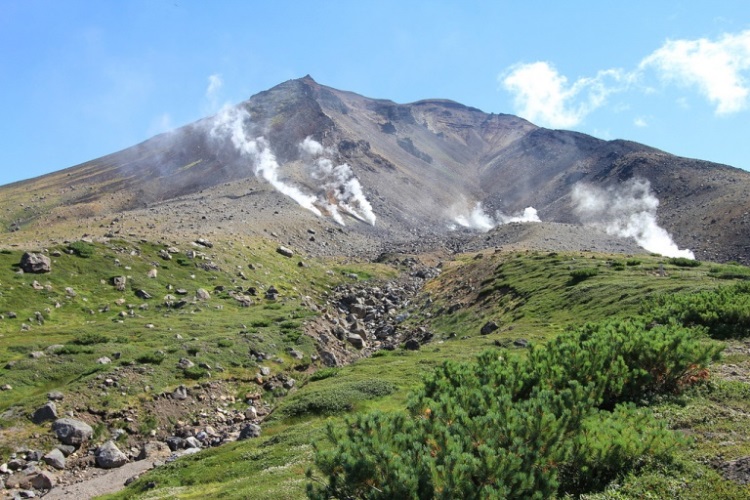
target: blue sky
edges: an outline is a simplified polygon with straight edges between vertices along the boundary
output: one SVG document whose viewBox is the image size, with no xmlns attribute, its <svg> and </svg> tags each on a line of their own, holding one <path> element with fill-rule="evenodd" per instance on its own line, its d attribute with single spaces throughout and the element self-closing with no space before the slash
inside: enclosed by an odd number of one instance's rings
<svg viewBox="0 0 750 500">
<path fill-rule="evenodd" d="M 728 1 L 479 1 L 361 1 L 23 0 L 0 0 L 0 108 L 3 114 L 0 185 L 68 167 L 131 146 L 156 134 L 214 113 L 227 103 L 236 103 L 288 79 L 312 75 L 320 84 L 404 103 L 426 98 L 448 98 L 489 112 L 518 114 L 543 127 L 572 129 L 602 138 L 635 140 L 672 153 L 750 169 L 750 4 L 746 0 Z"/>
</svg>

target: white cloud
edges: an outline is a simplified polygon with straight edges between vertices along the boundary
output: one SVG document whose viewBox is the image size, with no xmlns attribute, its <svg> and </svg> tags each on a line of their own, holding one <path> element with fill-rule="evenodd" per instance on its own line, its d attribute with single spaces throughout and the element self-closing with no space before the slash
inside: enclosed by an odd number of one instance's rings
<svg viewBox="0 0 750 500">
<path fill-rule="evenodd" d="M 693 40 L 668 40 L 664 45 L 644 59 L 640 64 L 639 69 L 654 68 L 665 81 L 673 81 L 687 87 L 696 87 L 716 107 L 715 111 L 717 115 L 725 115 L 738 112 L 747 108 L 750 94 L 750 85 L 748 81 L 750 66 L 750 29 L 736 34 L 725 34 L 715 41 L 704 38 Z"/>
<path fill-rule="evenodd" d="M 500 75 L 498 79 L 505 89 L 514 94 L 514 103 L 518 113 L 533 122 L 547 126 L 564 128 L 576 126 L 590 113 L 604 104 L 609 94 L 622 90 L 630 76 L 615 69 L 601 71 L 591 78 L 580 78 L 571 83 L 550 64 L 542 61 L 514 66 L 507 74 Z"/>
<path fill-rule="evenodd" d="M 648 127 L 648 123 L 646 119 L 642 117 L 638 117 L 634 120 L 634 124 L 636 127 L 643 128 Z"/>
</svg>

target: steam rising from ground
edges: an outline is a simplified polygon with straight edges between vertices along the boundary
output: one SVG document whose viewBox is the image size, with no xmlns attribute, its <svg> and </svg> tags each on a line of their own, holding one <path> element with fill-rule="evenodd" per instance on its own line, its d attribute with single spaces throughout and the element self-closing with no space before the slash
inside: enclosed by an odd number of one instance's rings
<svg viewBox="0 0 750 500">
<path fill-rule="evenodd" d="M 576 184 L 572 191 L 572 199 L 575 206 L 574 210 L 585 224 L 589 224 L 602 229 L 611 235 L 634 238 L 638 245 L 649 251 L 669 257 L 682 257 L 695 259 L 693 252 L 687 249 L 681 250 L 674 242 L 668 232 L 656 223 L 656 212 L 659 202 L 650 189 L 649 180 L 634 178 L 621 185 L 604 189 L 581 183 Z"/>
<path fill-rule="evenodd" d="M 364 194 L 361 185 L 348 164 L 336 165 L 323 155 L 334 153 L 309 137 L 299 144 L 300 151 L 313 163 L 308 163 L 306 172 L 313 183 L 319 186 L 317 194 L 312 194 L 282 178 L 280 172 L 281 168 L 266 139 L 262 137 L 251 138 L 245 125 L 250 124 L 251 117 L 245 109 L 226 107 L 214 118 L 209 135 L 215 140 L 230 140 L 235 149 L 252 162 L 255 174 L 266 180 L 278 191 L 291 198 L 302 207 L 321 217 L 325 211 L 338 223 L 344 225 L 342 212 L 374 225 L 376 219 L 371 205 Z"/>
<path fill-rule="evenodd" d="M 458 224 L 464 227 L 481 231 L 486 232 L 499 225 L 516 222 L 522 223 L 531 222 L 541 222 L 537 214 L 537 210 L 532 207 L 527 207 L 520 213 L 513 215 L 508 215 L 496 210 L 494 217 L 486 213 L 481 203 L 479 201 L 468 214 L 460 214 L 455 215 L 456 207 L 451 211 L 454 213 L 453 220 Z"/>
<path fill-rule="evenodd" d="M 311 176 L 319 183 L 324 192 L 326 207 L 337 222 L 344 225 L 343 219 L 340 212 L 342 210 L 358 219 L 374 225 L 376 218 L 371 205 L 364 194 L 360 183 L 349 166 L 345 163 L 337 166 L 329 159 L 321 156 L 330 152 L 319 143 L 308 136 L 300 145 L 300 149 L 312 157 L 316 157 L 311 168 Z"/>
</svg>

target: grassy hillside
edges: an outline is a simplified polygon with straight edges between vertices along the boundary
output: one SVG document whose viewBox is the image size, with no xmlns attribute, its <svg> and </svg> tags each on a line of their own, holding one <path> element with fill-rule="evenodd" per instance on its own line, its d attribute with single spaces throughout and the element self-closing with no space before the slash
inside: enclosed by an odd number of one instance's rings
<svg viewBox="0 0 750 500">
<path fill-rule="evenodd" d="M 281 402 L 264 424 L 264 437 L 205 451 L 169 464 L 150 473 L 113 498 L 202 498 L 211 495 L 223 498 L 305 498 L 306 472 L 312 466 L 315 445 L 327 449 L 326 425 L 343 426 L 346 416 L 376 410 L 394 412 L 406 407 L 407 394 L 421 386 L 422 377 L 446 361 L 471 361 L 482 351 L 507 348 L 509 355 L 525 356 L 527 342 L 539 344 L 587 321 L 630 317 L 651 307 L 647 299 L 660 294 L 693 293 L 727 285 L 747 276 L 747 269 L 741 266 L 704 264 L 687 268 L 685 262 L 652 257 L 632 258 L 605 255 L 529 253 L 465 255 L 443 265 L 443 274 L 427 283 L 426 294 L 407 321 L 412 326 L 422 325 L 436 334 L 434 341 L 417 351 L 385 352 L 343 368 L 322 370 L 309 377 Z M 648 401 L 647 411 L 687 438 L 670 462 L 646 463 L 591 498 L 748 498 L 748 488 L 725 478 L 716 470 L 730 470 L 732 461 L 750 455 L 747 431 L 750 420 L 749 391 L 750 356 L 744 338 L 726 340 L 723 358 L 712 366 L 710 382 L 696 385 L 680 396 L 665 395 Z M 481 327 L 492 320 L 500 327 L 489 335 L 480 335 Z M 315 481 L 325 481 L 313 467 Z"/>
</svg>

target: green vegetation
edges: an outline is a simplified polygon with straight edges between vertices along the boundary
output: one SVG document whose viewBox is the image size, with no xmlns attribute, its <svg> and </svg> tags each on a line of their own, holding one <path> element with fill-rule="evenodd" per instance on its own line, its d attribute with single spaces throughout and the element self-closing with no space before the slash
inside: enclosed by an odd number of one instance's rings
<svg viewBox="0 0 750 500">
<path fill-rule="evenodd" d="M 699 336 L 681 327 L 658 327 L 648 331 L 642 321 L 616 321 L 586 325 L 578 331 L 555 338 L 546 345 L 533 348 L 525 359 L 507 352 L 486 351 L 476 362 L 447 362 L 426 378 L 424 386 L 409 400 L 406 413 L 371 413 L 346 420 L 346 427 L 329 426 L 328 435 L 335 448 L 318 452 L 315 465 L 326 475 L 325 487 L 310 486 L 309 498 L 548 498 L 555 495 L 581 494 L 601 489 L 614 479 L 633 470 L 645 459 L 672 462 L 670 452 L 681 439 L 651 417 L 650 413 L 632 406 L 645 398 L 677 392 L 698 381 L 708 362 L 718 357 L 720 346 L 702 342 Z"/>
<path fill-rule="evenodd" d="M 179 385 L 224 384 L 239 398 L 229 406 L 242 410 L 246 393 L 260 392 L 275 407 L 263 424 L 263 437 L 206 450 L 151 471 L 112 498 L 265 498 L 296 499 L 338 491 L 377 498 L 380 490 L 407 497 L 413 490 L 469 497 L 493 490 L 500 496 L 579 496 L 591 499 L 660 498 L 748 498 L 748 488 L 726 478 L 710 464 L 750 456 L 749 354 L 743 341 L 747 336 L 747 268 L 734 264 L 687 267 L 655 255 L 632 258 L 576 252 L 461 255 L 444 262 L 441 275 L 425 284 L 425 296 L 411 302 L 403 329 L 426 327 L 435 337 L 418 351 L 383 351 L 345 367 L 327 368 L 314 360 L 315 346 L 301 328 L 315 313 L 306 303 L 323 304 L 328 288 L 339 283 L 388 278 L 395 272 L 384 265 L 306 259 L 307 267 L 299 267 L 294 259 L 278 258 L 270 242 L 218 242 L 206 257 L 220 268 L 208 270 L 182 252 L 169 262 L 158 256 L 164 245 L 118 241 L 93 245 L 95 251 L 85 260 L 59 246 L 52 273 L 32 276 L 15 273 L 22 251 L 0 251 L 0 377 L 14 388 L 0 398 L 0 429 L 5 437 L 31 443 L 31 434 L 45 435 L 47 429 L 32 425 L 26 416 L 45 401 L 48 390 L 61 389 L 67 395 L 59 410 L 77 407 L 113 412 L 128 407 L 140 410 L 131 428 L 143 434 L 175 424 L 140 405 Z M 298 380 L 294 388 L 267 392 L 255 380 L 261 363 Z M 237 303 L 231 292 L 253 286 L 260 294 L 248 308 Z M 101 389 L 101 381 L 114 373 L 135 378 L 115 390 Z M 182 307 L 167 306 L 164 297 L 186 289 Z M 264 301 L 261 292 L 272 284 L 280 291 L 278 301 Z M 117 291 L 111 277 L 127 276 L 126 291 Z M 490 319 L 500 327 L 488 336 L 478 332 Z M 212 292 L 208 302 L 193 298 L 198 287 Z M 183 357 L 195 362 L 193 369 L 177 367 Z M 96 364 L 103 355 L 114 359 L 111 365 Z M 291 347 L 304 356 L 300 361 L 289 354 Z M 150 293 L 151 300 L 136 296 L 139 289 Z M 597 271 L 578 282 L 572 276 Z M 98 430 L 104 440 L 112 430 Z M 262 363 L 252 353 L 265 353 Z"/>
</svg>

